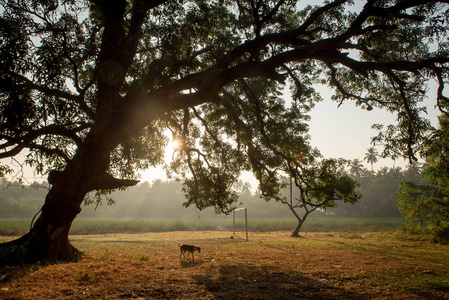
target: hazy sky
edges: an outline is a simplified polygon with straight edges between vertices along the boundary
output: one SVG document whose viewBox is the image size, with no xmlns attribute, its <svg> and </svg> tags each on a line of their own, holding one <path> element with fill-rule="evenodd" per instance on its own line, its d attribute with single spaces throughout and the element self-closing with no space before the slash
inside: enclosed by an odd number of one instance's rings
<svg viewBox="0 0 449 300">
<path fill-rule="evenodd" d="M 354 101 L 346 101 L 337 109 L 338 103 L 331 101 L 329 92 L 323 91 L 322 95 L 324 100 L 316 105 L 316 107 L 311 111 L 310 132 L 312 145 L 317 147 L 325 157 L 352 159 L 358 158 L 362 161 L 368 148 L 371 147 L 371 137 L 377 135 L 377 131 L 371 128 L 372 124 L 385 124 L 383 125 L 395 124 L 396 120 L 396 115 L 374 107 L 373 111 L 368 111 L 355 106 Z M 433 126 L 438 126 L 437 117 L 440 113 L 435 109 L 436 99 L 434 91 L 436 87 L 433 85 L 429 91 L 427 101 L 422 105 L 427 107 L 428 113 L 427 118 L 431 120 Z M 394 162 L 391 158 L 380 159 L 378 163 L 374 165 L 375 169 L 385 166 L 392 167 Z M 409 163 L 399 158 L 396 162 L 396 166 L 404 167 Z M 380 154 L 383 149 L 380 145 L 375 147 Z M 370 168 L 370 166 L 364 161 L 365 167 Z"/>
<path fill-rule="evenodd" d="M 311 144 L 319 149 L 324 157 L 329 158 L 338 158 L 353 159 L 357 158 L 363 160 L 368 149 L 371 145 L 371 137 L 375 136 L 378 132 L 371 128 L 372 124 L 383 124 L 387 125 L 395 123 L 396 116 L 386 111 L 375 108 L 371 111 L 368 111 L 355 106 L 354 101 L 346 101 L 337 109 L 338 103 L 330 100 L 331 93 L 326 90 L 321 90 L 323 101 L 317 104 L 313 110 L 309 113 L 311 119 L 309 123 L 311 139 Z M 429 112 L 428 118 L 432 121 L 433 125 L 437 126 L 437 116 L 439 113 L 433 108 L 436 102 L 434 94 L 430 89 L 428 100 L 425 104 Z M 142 173 L 142 181 L 151 181 L 158 178 L 165 179 L 165 173 L 161 168 L 157 168 L 146 171 Z M 394 163 L 392 159 L 387 158 L 385 159 L 379 159 L 379 162 L 373 165 L 375 170 L 385 166 L 392 167 Z M 398 158 L 395 165 L 405 168 L 409 162 Z M 362 162 L 368 170 L 372 167 L 364 161 Z M 382 146 L 375 147 L 379 153 L 382 151 Z M 253 181 L 250 177 L 245 176 L 243 180 Z"/>
</svg>

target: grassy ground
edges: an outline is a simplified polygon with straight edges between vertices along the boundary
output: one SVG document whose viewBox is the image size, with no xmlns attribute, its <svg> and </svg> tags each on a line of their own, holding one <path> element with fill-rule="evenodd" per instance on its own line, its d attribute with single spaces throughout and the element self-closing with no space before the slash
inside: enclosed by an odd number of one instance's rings
<svg viewBox="0 0 449 300">
<path fill-rule="evenodd" d="M 245 233 L 239 233 L 237 238 L 231 239 L 229 232 L 212 231 L 192 232 L 179 232 L 134 234 L 78 235 L 72 236 L 72 242 L 79 249 L 85 252 L 84 258 L 78 263 L 73 263 L 5 269 L 0 273 L 0 299 L 449 299 L 449 246 L 434 244 L 418 239 L 412 239 L 397 231 L 377 232 L 313 232 L 303 233 L 301 238 L 291 238 L 288 231 L 267 233 L 250 233 L 248 242 L 243 239 Z M 178 243 L 188 243 L 201 247 L 201 253 L 195 253 L 195 261 L 180 261 Z M 13 237 L 0 237 L 0 241 L 7 241 Z"/>
<path fill-rule="evenodd" d="M 74 222 L 71 231 L 73 235 L 116 233 L 140 233 L 157 232 L 180 231 L 233 231 L 233 221 L 232 216 L 225 217 L 219 216 L 216 218 L 186 219 L 100 219 L 78 218 Z M 309 218 L 304 224 L 302 230 L 309 232 L 361 231 L 384 231 L 395 230 L 401 227 L 400 219 L 396 218 Z M 251 218 L 248 221 L 249 230 L 253 232 L 279 231 L 283 231 L 293 230 L 297 224 L 297 220 L 293 218 L 289 219 L 265 218 L 263 219 Z M 17 235 L 22 235 L 29 231 L 31 219 L 0 219 L 0 236 Z M 243 218 L 241 216 L 236 218 L 236 228 L 241 229 L 245 227 Z"/>
</svg>

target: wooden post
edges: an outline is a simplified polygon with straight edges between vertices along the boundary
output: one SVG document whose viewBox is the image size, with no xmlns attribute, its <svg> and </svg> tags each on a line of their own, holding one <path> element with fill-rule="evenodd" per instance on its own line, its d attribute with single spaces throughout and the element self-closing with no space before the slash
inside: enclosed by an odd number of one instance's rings
<svg viewBox="0 0 449 300">
<path fill-rule="evenodd" d="M 235 209 L 233 212 L 233 236 L 235 236 Z"/>
<path fill-rule="evenodd" d="M 235 212 L 241 210 L 245 210 L 245 218 L 246 234 L 246 239 L 248 242 L 248 233 L 247 216 L 247 209 L 245 206 L 244 208 L 240 208 L 233 210 L 233 234 L 235 237 Z"/>
<path fill-rule="evenodd" d="M 247 217 L 247 208 L 245 208 L 245 218 L 246 232 L 246 239 L 248 242 L 248 232 Z"/>
<path fill-rule="evenodd" d="M 290 207 L 292 207 L 292 179 L 290 176 Z"/>
</svg>

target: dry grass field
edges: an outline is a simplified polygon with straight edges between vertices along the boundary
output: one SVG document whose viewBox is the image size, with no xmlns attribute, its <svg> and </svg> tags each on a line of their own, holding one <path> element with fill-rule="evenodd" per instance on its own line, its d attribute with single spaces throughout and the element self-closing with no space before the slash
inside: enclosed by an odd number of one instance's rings
<svg viewBox="0 0 449 300">
<path fill-rule="evenodd" d="M 408 238 L 399 232 L 303 233 L 301 238 L 290 238 L 288 232 L 250 233 L 249 242 L 243 239 L 245 233 L 239 233 L 237 238 L 231 239 L 228 232 L 184 232 L 129 234 L 120 234 L 72 236 L 72 243 L 86 254 L 79 263 L 30 266 L 18 268 L 6 268 L 0 271 L 0 299 L 449 299 L 449 246 L 434 244 L 421 240 Z M 201 247 L 201 253 L 195 253 L 195 262 L 180 262 L 178 243 L 192 244 Z M 0 242 L 12 239 L 12 237 L 0 237 Z"/>
</svg>

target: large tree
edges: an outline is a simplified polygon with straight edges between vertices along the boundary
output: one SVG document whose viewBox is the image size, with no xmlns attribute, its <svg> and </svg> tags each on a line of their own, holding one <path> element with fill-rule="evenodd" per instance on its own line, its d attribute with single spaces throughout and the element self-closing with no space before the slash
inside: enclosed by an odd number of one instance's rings
<svg viewBox="0 0 449 300">
<path fill-rule="evenodd" d="M 448 1 L 382 0 L 360 1 L 360 7 L 347 0 L 329 1 L 321 5 L 300 7 L 302 2 L 291 0 L 219 0 L 215 1 L 121 0 L 0 0 L 0 71 L 0 159 L 20 156 L 39 173 L 47 174 L 51 187 L 40 214 L 28 234 L 17 240 L 1 246 L 1 263 L 69 260 L 77 257 L 78 252 L 68 241 L 69 230 L 87 194 L 136 184 L 136 170 L 162 163 L 162 149 L 166 143 L 165 131 L 169 128 L 182 142 L 181 155 L 176 157 L 173 170 L 187 177 L 184 188 L 188 204 L 194 203 L 200 208 L 212 205 L 223 211 L 231 209 L 236 197 L 231 188 L 242 170 L 251 170 L 259 180 L 261 189 L 266 195 L 278 193 L 278 171 L 290 172 L 307 171 L 309 157 L 320 158 L 307 143 L 304 113 L 320 98 L 315 90 L 316 84 L 326 84 L 335 90 L 333 99 L 341 103 L 351 99 L 362 108 L 371 110 L 377 106 L 398 113 L 398 124 L 389 127 L 378 140 L 392 145 L 388 150 L 413 158 L 419 140 L 429 125 L 422 115 L 427 79 L 434 78 L 437 83 L 437 105 L 445 112 L 449 102 L 442 92 L 447 81 L 448 63 L 447 47 Z M 292 88 L 293 101 L 284 102 L 279 96 L 286 83 Z M 4 174 L 9 169 L 3 161 L 0 169 Z"/>
</svg>

